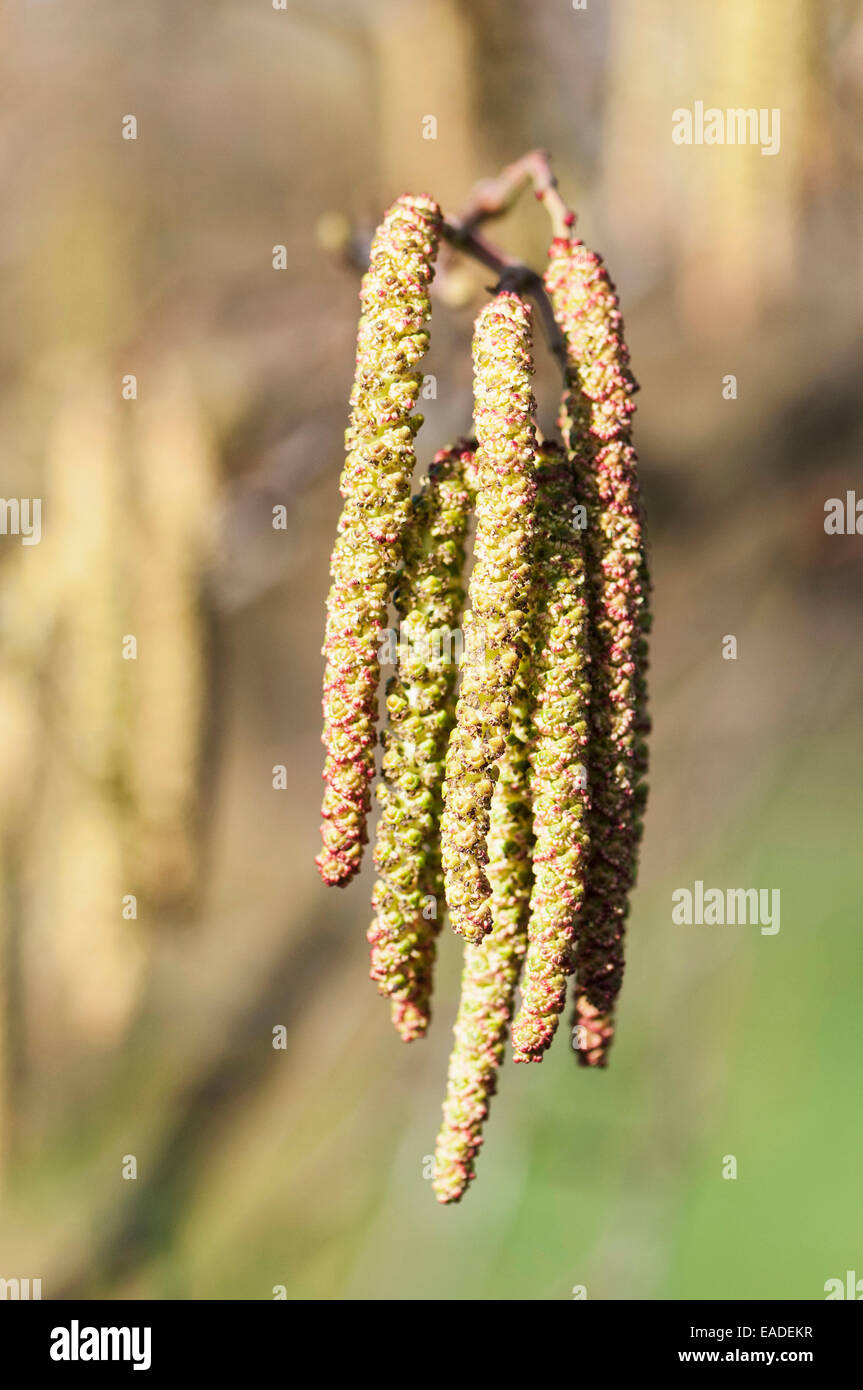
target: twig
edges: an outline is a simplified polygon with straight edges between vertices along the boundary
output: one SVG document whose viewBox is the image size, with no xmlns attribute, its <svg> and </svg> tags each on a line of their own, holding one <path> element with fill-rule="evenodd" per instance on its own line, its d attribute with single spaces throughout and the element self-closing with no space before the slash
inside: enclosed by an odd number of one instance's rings
<svg viewBox="0 0 863 1390">
<path fill-rule="evenodd" d="M 443 222 L 442 235 L 452 248 L 479 261 L 499 277 L 495 289 L 509 289 L 529 297 L 534 301 L 543 324 L 549 347 L 565 374 L 567 370 L 567 354 L 565 338 L 557 324 L 541 275 L 519 260 L 504 253 L 485 238 L 480 231 L 482 224 L 506 214 L 528 184 L 532 184 L 535 196 L 549 214 L 554 238 L 570 239 L 577 217 L 560 196 L 547 152 L 537 148 L 506 167 L 496 178 L 477 183 L 463 217 Z M 369 245 L 357 236 L 345 222 L 338 248 L 349 263 L 363 270 L 368 266 Z"/>
<path fill-rule="evenodd" d="M 509 288 L 529 295 L 535 302 L 544 326 L 550 349 L 566 373 L 567 355 L 565 339 L 557 324 L 541 276 L 523 263 L 502 253 L 482 236 L 479 229 L 484 222 L 498 218 L 508 212 L 526 186 L 532 183 L 537 200 L 542 202 L 550 218 L 554 238 L 570 239 L 577 217 L 565 203 L 558 190 L 547 152 L 537 148 L 506 167 L 497 178 L 484 180 L 477 184 L 464 215 L 457 221 L 444 222 L 443 235 L 452 246 L 478 260 L 499 275 L 499 288 Z"/>
<path fill-rule="evenodd" d="M 565 372 L 567 368 L 567 353 L 565 339 L 555 319 L 552 307 L 540 275 L 526 264 L 499 251 L 477 232 L 467 229 L 463 223 L 443 222 L 442 235 L 454 248 L 472 257 L 495 272 L 498 277 L 497 289 L 510 289 L 530 296 L 535 302 L 544 326 L 549 347 Z"/>
<path fill-rule="evenodd" d="M 477 184 L 467 211 L 458 224 L 464 230 L 473 231 L 485 221 L 499 217 L 510 209 L 528 183 L 532 183 L 537 200 L 543 203 L 552 223 L 553 235 L 557 238 L 570 238 L 577 216 L 565 203 L 559 192 L 547 152 L 537 148 L 506 167 L 497 178 L 484 180 Z"/>
</svg>

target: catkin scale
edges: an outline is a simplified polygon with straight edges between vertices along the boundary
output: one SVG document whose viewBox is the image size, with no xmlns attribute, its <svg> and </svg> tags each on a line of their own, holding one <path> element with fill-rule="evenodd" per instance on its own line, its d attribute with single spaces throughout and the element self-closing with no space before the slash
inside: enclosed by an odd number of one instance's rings
<svg viewBox="0 0 863 1390">
<path fill-rule="evenodd" d="M 518 295 L 504 290 L 481 311 L 476 323 L 473 346 L 475 406 L 477 498 L 477 530 L 474 563 L 469 585 L 470 609 L 465 615 L 465 663 L 454 728 L 447 750 L 441 840 L 447 904 L 453 929 L 475 945 L 491 930 L 490 886 L 487 874 L 489 810 L 510 723 L 512 684 L 527 650 L 531 521 L 534 497 L 535 435 L 531 417 L 534 405 L 530 382 L 532 373 L 530 309 Z"/>
<path fill-rule="evenodd" d="M 521 1003 L 511 1029 L 515 1062 L 540 1061 L 552 1040 L 565 1003 L 568 977 L 572 973 L 575 932 L 585 888 L 589 799 L 584 777 L 589 735 L 590 699 L 586 580 L 580 537 L 574 527 L 575 487 L 571 469 L 560 448 L 544 444 L 538 451 L 536 522 L 534 549 L 534 604 L 530 760 L 535 844 L 527 953 L 521 983 Z"/>
<path fill-rule="evenodd" d="M 560 422 L 575 471 L 578 495 L 587 512 L 587 548 L 592 614 L 592 681 L 590 763 L 591 794 L 589 871 L 576 957 L 575 1032 L 582 1065 L 605 1066 L 614 1031 L 614 1007 L 622 983 L 624 927 L 630 890 L 634 884 L 646 791 L 646 644 L 649 586 L 634 448 L 631 443 L 630 422 L 636 385 L 630 371 L 617 295 L 600 258 L 578 241 L 554 240 L 545 281 L 556 316 L 566 338 L 569 369 Z"/>
<path fill-rule="evenodd" d="M 331 563 L 332 583 L 327 603 L 324 690 L 325 793 L 322 810 L 322 849 L 316 861 L 326 883 L 344 885 L 360 867 L 374 769 L 379 673 L 377 646 L 401 553 L 401 543 L 410 507 L 410 490 L 415 461 L 413 440 L 422 418 L 413 414 L 422 380 L 414 369 L 428 347 L 429 292 L 441 225 L 440 209 L 431 199 L 405 196 L 396 200 L 376 234 L 362 287 L 356 370 L 341 487 L 344 503 Z"/>
<path fill-rule="evenodd" d="M 394 1024 L 405 1042 L 423 1035 L 429 1022 L 432 974 L 443 889 L 438 836 L 446 746 L 453 723 L 457 670 L 452 643 L 464 600 L 463 574 L 471 497 L 465 472 L 473 465 L 473 447 L 464 441 L 437 454 L 413 507 L 411 523 L 405 536 L 403 564 L 396 581 L 394 605 L 401 621 L 398 648 L 398 671 L 387 686 L 388 725 L 385 733 L 382 778 L 377 794 L 381 809 L 374 854 L 378 876 L 371 899 L 375 916 L 367 934 L 371 949 L 371 977 L 391 1000 Z"/>
</svg>

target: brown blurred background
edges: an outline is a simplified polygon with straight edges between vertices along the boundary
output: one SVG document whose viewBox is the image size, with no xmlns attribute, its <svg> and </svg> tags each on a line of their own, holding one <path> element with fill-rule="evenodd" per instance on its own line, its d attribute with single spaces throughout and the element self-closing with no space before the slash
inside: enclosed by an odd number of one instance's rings
<svg viewBox="0 0 863 1390">
<path fill-rule="evenodd" d="M 149 0 L 147 5 L 4 3 L 0 153 L 7 208 L 0 237 L 0 494 L 43 499 L 41 544 L 0 535 L 0 1278 L 42 1278 L 44 1296 L 287 1298 L 568 1298 L 578 1284 L 593 1298 L 823 1298 L 824 1281 L 861 1267 L 861 695 L 863 691 L 863 537 L 825 535 L 824 501 L 856 488 L 862 497 L 863 11 L 858 0 L 595 0 L 503 5 L 486 0 L 286 0 Z M 438 1209 L 427 1181 L 458 986 L 458 944 L 443 934 L 434 1027 L 425 1043 L 400 1045 L 366 973 L 369 872 L 342 893 L 317 881 L 321 635 L 353 359 L 359 272 L 350 262 L 397 193 L 430 191 L 456 217 L 475 183 L 537 144 L 548 148 L 583 237 L 604 255 L 620 291 L 639 394 L 636 424 L 654 559 L 651 797 L 618 1038 L 608 1074 L 579 1072 L 562 1035 L 543 1068 L 504 1068 L 475 1185 L 460 1208 Z M 470 426 L 470 329 L 490 275 L 450 261 L 436 297 L 421 459 Z M 782 930 L 672 926 L 670 893 L 698 878 L 719 886 L 780 888 Z M 781 148 L 674 145 L 671 112 L 696 103 L 781 110 Z M 530 196 L 490 234 L 542 269 L 549 230 Z M 556 368 L 540 345 L 537 390 L 546 429 L 556 414 Z M 722 1179 L 725 1155 L 737 1157 L 738 1179 Z"/>
</svg>

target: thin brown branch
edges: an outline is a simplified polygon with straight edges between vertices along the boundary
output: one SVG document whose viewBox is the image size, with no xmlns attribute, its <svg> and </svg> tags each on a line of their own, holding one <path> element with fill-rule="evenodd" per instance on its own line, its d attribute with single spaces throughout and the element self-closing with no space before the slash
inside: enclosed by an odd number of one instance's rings
<svg viewBox="0 0 863 1390">
<path fill-rule="evenodd" d="M 535 303 L 544 327 L 549 347 L 565 372 L 567 368 L 567 355 L 565 339 L 555 319 L 552 307 L 540 275 L 524 263 L 501 252 L 477 232 L 469 229 L 462 223 L 444 222 L 442 232 L 445 239 L 456 249 L 472 257 L 496 273 L 498 277 L 497 289 L 508 289 L 530 296 Z"/>
<path fill-rule="evenodd" d="M 499 278 L 498 288 L 509 288 L 530 296 L 538 309 L 550 348 L 565 373 L 567 369 L 566 340 L 556 322 L 541 276 L 522 262 L 501 252 L 483 237 L 479 229 L 484 222 L 498 218 L 508 212 L 528 184 L 532 184 L 537 200 L 542 202 L 550 218 L 554 238 L 570 239 L 577 217 L 560 196 L 547 152 L 536 148 L 506 167 L 496 178 L 484 180 L 477 184 L 464 214 L 459 220 L 444 222 L 443 235 L 451 245 L 495 271 Z"/>
<path fill-rule="evenodd" d="M 506 213 L 513 205 L 525 187 L 531 182 L 537 200 L 542 202 L 551 220 L 553 235 L 557 238 L 570 238 L 577 216 L 566 204 L 559 192 L 547 152 L 536 148 L 506 167 L 496 178 L 484 180 L 477 184 L 467 209 L 458 225 L 464 230 L 475 231 L 483 222 L 494 219 Z"/>
<path fill-rule="evenodd" d="M 567 355 L 565 339 L 557 323 L 540 274 L 521 261 L 506 254 L 486 239 L 480 230 L 483 223 L 499 218 L 509 211 L 525 188 L 530 184 L 549 216 L 554 238 L 570 239 L 577 218 L 559 193 L 548 155 L 544 150 L 534 149 L 506 167 L 496 178 L 483 180 L 477 184 L 462 218 L 444 221 L 442 229 L 443 237 L 454 250 L 469 256 L 494 272 L 498 278 L 495 289 L 509 289 L 530 297 L 535 304 L 542 322 L 549 347 L 565 374 L 567 370 Z M 345 222 L 340 231 L 337 246 L 333 244 L 333 230 L 329 223 L 319 236 L 328 248 L 339 250 L 350 264 L 364 270 L 368 264 L 369 246 Z"/>
</svg>

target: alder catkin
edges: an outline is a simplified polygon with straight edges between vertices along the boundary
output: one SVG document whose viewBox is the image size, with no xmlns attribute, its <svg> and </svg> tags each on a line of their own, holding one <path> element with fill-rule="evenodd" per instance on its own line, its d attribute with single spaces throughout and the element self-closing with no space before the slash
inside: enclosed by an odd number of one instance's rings
<svg viewBox="0 0 863 1390">
<path fill-rule="evenodd" d="M 441 840 L 447 904 L 453 929 L 475 945 L 491 929 L 490 886 L 486 872 L 489 811 L 509 728 L 513 681 L 527 649 L 530 570 L 529 555 L 534 494 L 535 436 L 531 418 L 533 410 L 530 309 L 518 295 L 504 290 L 481 311 L 476 323 L 473 347 L 478 490 L 475 558 L 469 586 L 470 610 L 465 616 L 465 663 L 454 728 L 447 750 Z"/>
<path fill-rule="evenodd" d="M 150 649 L 139 649 L 136 662 L 122 659 L 130 607 L 130 571 L 138 558 L 128 543 L 117 545 L 131 514 L 127 485 L 129 466 L 121 409 L 107 375 L 83 360 L 74 368 L 55 419 L 46 456 L 45 483 L 52 525 L 43 540 L 55 607 L 50 640 L 51 686 L 55 693 L 42 735 L 53 754 L 50 794 L 37 816 L 28 846 L 30 884 L 24 945 L 27 974 L 37 989 L 54 991 L 57 1026 L 102 1048 L 116 1047 L 127 1032 L 145 984 L 149 938 L 122 917 L 121 904 L 131 879 L 126 840 L 130 829 L 128 741 L 132 687 L 144 662 L 153 659 Z M 38 965 L 35 978 L 27 961 Z"/>
<path fill-rule="evenodd" d="M 374 769 L 379 671 L 377 649 L 400 556 L 415 461 L 413 440 L 423 418 L 413 414 L 423 378 L 415 369 L 428 347 L 429 294 L 442 219 L 438 205 L 428 198 L 403 196 L 390 208 L 373 241 L 369 268 L 363 279 L 355 381 L 351 398 L 352 414 L 346 437 L 347 455 L 341 481 L 344 504 L 331 563 L 332 585 L 328 596 L 323 706 L 326 786 L 322 811 L 323 848 L 316 861 L 324 881 L 343 886 L 358 870 L 367 836 L 366 827 Z"/>
<path fill-rule="evenodd" d="M 439 839 L 445 752 L 454 717 L 459 633 L 456 629 L 464 602 L 463 570 L 471 497 L 465 471 L 473 465 L 473 445 L 463 441 L 437 454 L 413 506 L 411 522 L 405 536 L 403 564 L 396 581 L 394 605 L 400 620 L 397 674 L 389 681 L 387 693 L 388 726 L 385 733 L 382 780 L 376 793 L 381 806 L 374 855 L 378 876 L 371 899 L 375 916 L 367 934 L 371 949 L 371 977 L 391 1000 L 394 1024 L 405 1042 L 423 1035 L 429 1022 L 432 974 L 443 894 Z"/>
<path fill-rule="evenodd" d="M 570 974 L 575 974 L 575 1047 L 584 1066 L 606 1066 L 622 978 L 625 919 L 635 877 L 646 793 L 648 575 L 631 419 L 635 392 L 615 289 L 600 258 L 568 234 L 573 223 L 539 151 L 504 173 L 503 185 L 519 181 L 528 166 L 556 229 L 544 282 L 558 327 L 550 335 L 565 362 L 566 383 L 559 418 L 565 445 L 539 440 L 533 421 L 531 310 L 518 290 L 528 286 L 549 310 L 532 270 L 505 264 L 497 290 L 476 319 L 473 342 L 476 441 L 462 440 L 437 455 L 417 495 L 411 498 L 421 358 L 428 346 L 429 287 L 440 236 L 496 264 L 465 223 L 451 226 L 429 199 L 402 197 L 390 209 L 374 240 L 365 278 L 341 492 L 344 504 L 332 558 L 325 647 L 323 849 L 316 860 L 325 882 L 344 885 L 360 868 L 374 773 L 380 664 L 394 664 L 387 690 L 372 907 L 370 971 L 405 1042 L 424 1036 L 430 1022 L 432 981 L 443 901 L 464 948 L 461 990 L 432 1186 L 440 1203 L 459 1202 L 471 1181 L 510 1031 L 515 1062 L 540 1062 L 557 1032 Z M 471 510 L 478 518 L 466 613 L 463 575 Z M 481 214 L 495 210 L 498 193 L 482 191 Z M 386 628 L 390 600 L 399 618 L 396 635 Z"/>
<path fill-rule="evenodd" d="M 129 886 L 152 910 L 182 918 L 193 911 L 200 885 L 202 824 L 201 790 L 210 676 L 205 580 L 213 549 L 218 509 L 218 462 L 216 448 L 190 378 L 179 362 L 168 360 L 154 373 L 144 399 L 136 406 L 131 425 L 130 469 L 137 524 L 128 548 L 135 561 L 129 615 L 142 657 L 135 665 L 127 719 L 130 830 L 127 837 Z"/>
<path fill-rule="evenodd" d="M 544 444 L 538 450 L 536 521 L 534 549 L 533 700 L 530 755 L 535 844 L 527 953 L 521 983 L 521 1002 L 511 1030 L 515 1062 L 540 1061 L 551 1042 L 566 1001 L 567 980 L 573 969 L 574 940 L 585 888 L 589 798 L 586 782 L 590 708 L 588 609 L 581 535 L 575 524 L 576 490 L 571 468 L 559 446 Z"/>
<path fill-rule="evenodd" d="M 532 881 L 532 821 L 528 777 L 529 704 L 525 687 L 530 674 L 526 657 L 514 678 L 510 728 L 491 807 L 488 843 L 493 930 L 478 944 L 465 943 L 460 1002 L 455 1027 L 442 1124 L 436 1143 L 433 1188 L 440 1203 L 458 1202 L 475 1174 L 475 1158 L 483 1140 L 483 1127 L 502 1063 L 518 980 L 527 942 L 527 923 Z"/>
<path fill-rule="evenodd" d="M 587 552 L 592 620 L 592 685 L 589 772 L 592 802 L 589 820 L 590 846 L 587 882 L 577 949 L 574 1030 L 581 1064 L 604 1067 L 614 1031 L 613 1013 L 623 976 L 623 943 L 629 893 L 634 883 L 646 792 L 646 644 L 649 585 L 637 475 L 637 457 L 629 436 L 635 383 L 629 369 L 618 299 L 601 259 L 578 241 L 554 240 L 544 281 L 567 343 L 569 375 L 560 421 L 575 472 L 578 495 L 587 512 Z"/>
</svg>

